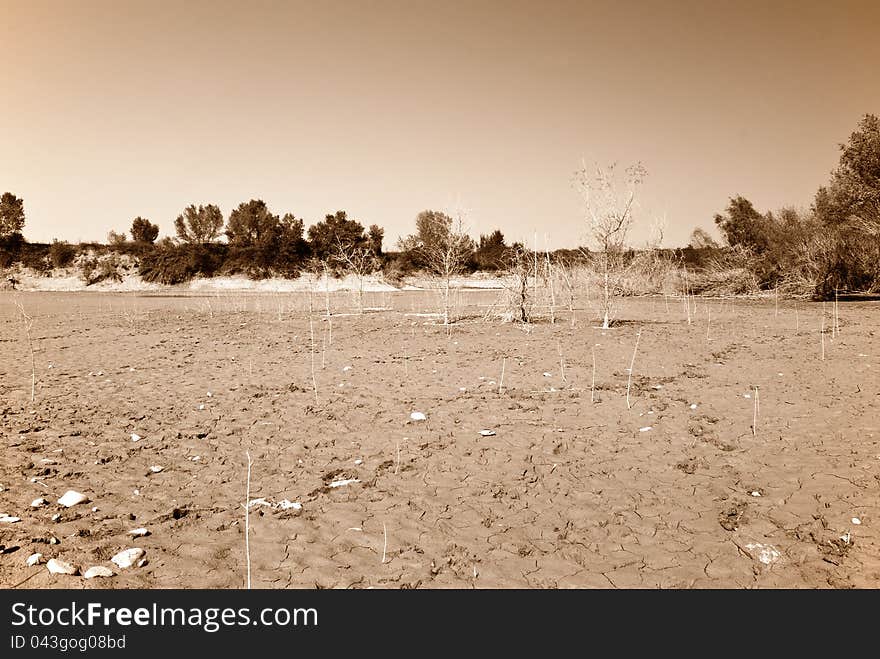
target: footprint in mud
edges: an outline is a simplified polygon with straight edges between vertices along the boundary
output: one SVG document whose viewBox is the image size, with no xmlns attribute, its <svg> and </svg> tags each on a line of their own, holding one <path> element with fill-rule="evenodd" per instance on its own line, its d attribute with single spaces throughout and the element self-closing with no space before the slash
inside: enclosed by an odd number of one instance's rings
<svg viewBox="0 0 880 659">
<path fill-rule="evenodd" d="M 748 505 L 747 503 L 733 503 L 724 508 L 719 514 L 719 523 L 726 531 L 736 531 L 739 526 L 747 521 L 745 515 Z"/>
</svg>

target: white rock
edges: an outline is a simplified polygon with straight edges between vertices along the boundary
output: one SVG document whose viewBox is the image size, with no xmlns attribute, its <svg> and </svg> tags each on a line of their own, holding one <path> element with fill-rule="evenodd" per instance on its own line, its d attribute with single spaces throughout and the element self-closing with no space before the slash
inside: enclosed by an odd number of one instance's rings
<svg viewBox="0 0 880 659">
<path fill-rule="evenodd" d="M 93 566 L 86 571 L 82 576 L 86 579 L 90 579 L 98 577 L 108 578 L 114 576 L 114 574 L 109 568 L 102 566 Z"/>
<path fill-rule="evenodd" d="M 552 373 L 548 372 L 543 372 L 543 377 L 552 377 Z"/>
<path fill-rule="evenodd" d="M 759 491 L 755 490 L 750 493 L 752 497 L 760 497 L 761 495 L 761 493 Z"/>
<path fill-rule="evenodd" d="M 646 432 L 652 430 L 652 426 L 646 426 L 639 429 L 640 432 Z"/>
<path fill-rule="evenodd" d="M 298 502 L 292 502 L 286 499 L 278 502 L 277 506 L 282 510 L 292 509 L 295 510 L 302 510 L 302 504 Z"/>
<path fill-rule="evenodd" d="M 145 552 L 142 548 L 130 548 L 120 552 L 111 558 L 112 562 L 122 569 L 130 568 L 134 565 L 144 556 Z"/>
<path fill-rule="evenodd" d="M 410 419 L 414 421 L 425 421 L 427 416 L 423 413 L 418 411 L 413 411 L 410 416 Z"/>
<path fill-rule="evenodd" d="M 209 390 L 206 394 L 208 398 L 212 397 L 212 394 Z"/>
<path fill-rule="evenodd" d="M 48 505 L 48 501 L 44 498 L 40 497 L 41 498 L 34 499 L 31 503 L 31 507 L 38 508 L 43 506 Z"/>
<path fill-rule="evenodd" d="M 857 517 L 853 517 L 851 520 L 851 523 L 855 525 L 859 525 L 861 524 L 861 520 Z"/>
<path fill-rule="evenodd" d="M 344 479 L 335 481 L 330 483 L 328 487 L 335 488 L 345 486 L 351 484 L 360 482 L 359 479 L 353 479 Z"/>
<path fill-rule="evenodd" d="M 139 561 L 138 560 L 137 567 L 139 568 L 144 567 L 148 562 L 149 561 L 145 558 L 144 558 Z"/>
<path fill-rule="evenodd" d="M 204 404 L 200 404 L 198 407 L 198 408 L 200 411 L 205 409 L 205 405 Z"/>
<path fill-rule="evenodd" d="M 698 408 L 697 404 L 691 404 L 689 408 L 693 410 Z"/>
<path fill-rule="evenodd" d="M 248 508 L 256 506 L 261 506 L 272 507 L 272 504 L 266 499 L 261 497 L 261 498 L 254 499 L 250 500 L 248 504 Z"/>
<path fill-rule="evenodd" d="M 142 527 L 134 529 L 128 531 L 128 535 L 135 537 L 141 537 L 145 536 L 150 535 L 150 531 L 147 529 Z"/>
<path fill-rule="evenodd" d="M 51 518 L 51 521 L 57 521 L 61 518 L 61 514 L 59 513 L 55 513 L 57 514 L 53 514 Z"/>
<path fill-rule="evenodd" d="M 40 553 L 32 553 L 25 562 L 28 567 L 39 564 L 43 562 L 43 555 Z"/>
<path fill-rule="evenodd" d="M 137 442 L 141 440 L 142 438 L 141 436 L 135 433 L 131 433 L 131 441 L 133 442 Z"/>
<path fill-rule="evenodd" d="M 356 459 L 354 462 L 355 465 L 361 465 L 363 462 L 363 460 L 361 459 Z"/>
<path fill-rule="evenodd" d="M 343 372 L 347 372 L 352 370 L 352 367 L 350 366 L 344 366 L 342 370 Z"/>
<path fill-rule="evenodd" d="M 79 571 L 76 567 L 66 562 L 53 558 L 48 561 L 47 566 L 48 571 L 52 574 L 75 575 Z"/>
<path fill-rule="evenodd" d="M 21 518 L 4 514 L 0 514 L 0 523 L 15 523 L 21 521 Z"/>
<path fill-rule="evenodd" d="M 781 555 L 779 551 L 772 545 L 765 545 L 761 543 L 748 543 L 745 546 L 754 559 L 766 565 L 769 565 L 777 561 Z"/>
<path fill-rule="evenodd" d="M 57 503 L 66 507 L 71 507 L 89 501 L 88 497 L 78 492 L 69 489 L 62 497 L 58 499 Z"/>
<path fill-rule="evenodd" d="M 162 466 L 154 465 L 149 468 L 152 473 L 159 473 L 163 471 L 164 469 Z"/>
<path fill-rule="evenodd" d="M 484 429 L 479 432 L 480 435 L 486 437 L 491 436 L 495 436 L 496 432 L 492 430 L 486 430 Z"/>
</svg>

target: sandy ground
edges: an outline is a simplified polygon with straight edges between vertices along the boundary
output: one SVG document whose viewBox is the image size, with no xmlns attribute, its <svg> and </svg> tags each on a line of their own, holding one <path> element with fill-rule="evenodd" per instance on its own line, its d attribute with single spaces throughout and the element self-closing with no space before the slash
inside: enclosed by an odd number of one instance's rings
<svg viewBox="0 0 880 659">
<path fill-rule="evenodd" d="M 341 308 L 351 297 L 333 297 L 332 338 L 318 298 L 310 332 L 306 295 L 151 297 L 118 294 L 0 293 L 0 512 L 21 520 L 0 523 L 0 586 L 93 588 L 242 587 L 246 585 L 245 508 L 248 451 L 252 461 L 249 525 L 252 586 L 270 588 L 863 587 L 880 587 L 880 353 L 877 303 L 840 303 L 840 335 L 832 336 L 831 305 L 825 320 L 825 360 L 821 360 L 821 305 L 732 301 L 699 301 L 693 323 L 688 325 L 681 301 L 626 300 L 619 314 L 625 322 L 605 332 L 586 314 L 529 327 L 482 320 L 494 293 L 475 291 L 461 297 L 463 319 L 449 332 L 434 323 L 435 298 L 425 293 L 374 294 L 364 316 Z M 49 574 L 45 565 L 25 566 L 34 551 L 66 561 L 83 571 L 96 564 L 110 567 L 117 575 L 103 580 Z M 37 399 L 31 404 L 31 363 L 16 301 L 33 317 Z M 131 546 L 145 549 L 146 565 L 121 570 L 108 559 Z M 67 508 L 54 503 L 68 489 L 86 494 L 90 502 Z M 628 371 L 639 331 L 630 395 L 627 403 Z M 140 526 L 151 534 L 134 540 L 126 532 Z M 412 411 L 424 412 L 427 421 L 411 422 Z M 40 496 L 50 504 L 31 507 Z"/>
</svg>

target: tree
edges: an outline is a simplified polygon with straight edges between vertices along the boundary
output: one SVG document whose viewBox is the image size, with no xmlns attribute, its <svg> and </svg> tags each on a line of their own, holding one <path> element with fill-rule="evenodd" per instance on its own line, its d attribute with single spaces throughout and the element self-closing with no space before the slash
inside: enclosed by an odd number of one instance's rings
<svg viewBox="0 0 880 659">
<path fill-rule="evenodd" d="M 149 244 L 153 244 L 157 238 L 159 233 L 159 229 L 158 225 L 152 223 L 148 220 L 138 216 L 133 220 L 130 232 L 133 241 Z"/>
<path fill-rule="evenodd" d="M 230 245 L 237 247 L 254 247 L 262 249 L 270 248 L 276 245 L 282 233 L 282 227 L 278 216 L 271 213 L 263 200 L 252 200 L 242 203 L 230 214 L 226 232 Z"/>
<path fill-rule="evenodd" d="M 277 248 L 276 265 L 287 275 L 292 275 L 299 272 L 299 267 L 308 256 L 309 252 L 309 244 L 304 238 L 304 221 L 287 212 L 280 220 L 280 233 Z"/>
<path fill-rule="evenodd" d="M 715 248 L 719 246 L 713 237 L 709 233 L 700 227 L 694 229 L 690 237 L 689 246 L 694 249 Z"/>
<path fill-rule="evenodd" d="M 574 183 L 583 200 L 588 238 L 598 249 L 599 270 L 602 283 L 600 306 L 600 313 L 603 320 L 602 329 L 610 328 L 614 299 L 620 287 L 620 281 L 624 265 L 623 253 L 628 233 L 633 221 L 633 211 L 636 206 L 638 189 L 648 173 L 640 162 L 626 168 L 622 174 L 618 172 L 616 163 L 603 167 L 597 164 L 589 168 L 585 165 L 574 173 Z M 589 259 L 592 253 L 583 249 L 584 256 Z"/>
<path fill-rule="evenodd" d="M 838 225 L 845 223 L 856 226 L 874 236 L 880 235 L 880 120 L 874 115 L 866 114 L 860 122 L 856 131 L 852 133 L 847 144 L 840 145 L 841 153 L 838 167 L 833 171 L 830 184 L 818 191 L 813 208 L 823 221 L 830 225 Z"/>
<path fill-rule="evenodd" d="M 23 228 L 25 221 L 25 215 L 24 211 L 23 200 L 9 192 L 5 192 L 0 199 L 0 239 L 6 239 L 11 237 L 15 234 L 20 234 Z"/>
<path fill-rule="evenodd" d="M 358 281 L 358 299 L 359 313 L 364 314 L 364 307 L 363 302 L 365 277 L 377 269 L 379 262 L 372 244 L 367 245 L 355 243 L 345 245 L 339 242 L 335 259 L 344 271 L 355 276 Z"/>
<path fill-rule="evenodd" d="M 109 244 L 113 246 L 118 246 L 122 245 L 126 242 L 127 238 L 125 232 L 118 233 L 112 230 L 108 234 L 107 239 Z"/>
<path fill-rule="evenodd" d="M 189 205 L 175 221 L 175 228 L 177 236 L 182 242 L 195 245 L 213 242 L 218 238 L 223 226 L 223 216 L 219 208 L 215 205 L 210 204 L 205 206 Z"/>
<path fill-rule="evenodd" d="M 769 244 L 768 225 L 770 224 L 763 215 L 757 211 L 749 200 L 740 195 L 731 198 L 727 208 L 726 214 L 716 214 L 713 221 L 720 229 L 727 244 L 732 247 L 740 247 L 755 254 L 760 254 L 767 250 Z"/>
<path fill-rule="evenodd" d="M 452 277 L 463 272 L 475 249 L 474 241 L 465 232 L 461 215 L 455 220 L 445 213 L 431 210 L 420 212 L 416 219 L 417 233 L 402 239 L 399 243 L 401 250 L 413 252 L 417 255 L 418 263 L 433 274 L 441 278 L 443 289 L 443 310 L 444 324 L 448 325 L 450 321 L 450 290 Z"/>
<path fill-rule="evenodd" d="M 508 248 L 505 243 L 505 239 L 502 232 L 497 229 L 490 234 L 480 236 L 479 245 L 476 250 L 474 256 L 477 266 L 481 270 L 495 270 L 503 266 Z"/>
<path fill-rule="evenodd" d="M 369 239 L 365 234 L 365 227 L 356 220 L 348 219 L 345 211 L 337 211 L 334 215 L 329 214 L 325 216 L 325 220 L 310 227 L 308 231 L 308 239 L 313 256 L 320 260 L 329 260 L 336 256 L 341 245 L 343 250 L 347 250 L 355 246 L 364 247 L 368 246 Z"/>
<path fill-rule="evenodd" d="M 378 257 L 382 255 L 382 247 L 384 236 L 384 229 L 375 224 L 374 224 L 369 227 L 368 236 L 369 245 L 374 255 Z"/>
</svg>

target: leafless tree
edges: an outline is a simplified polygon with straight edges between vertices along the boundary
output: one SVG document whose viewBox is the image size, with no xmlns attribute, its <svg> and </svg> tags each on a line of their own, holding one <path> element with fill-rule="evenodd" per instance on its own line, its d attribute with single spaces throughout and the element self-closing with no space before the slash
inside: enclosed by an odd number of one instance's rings
<svg viewBox="0 0 880 659">
<path fill-rule="evenodd" d="M 455 220 L 443 213 L 432 213 L 420 216 L 419 221 L 425 226 L 420 226 L 418 241 L 415 248 L 428 270 L 441 279 L 443 289 L 443 316 L 445 326 L 450 324 L 450 291 L 452 278 L 464 272 L 468 260 L 475 250 L 474 241 L 467 235 L 460 212 Z"/>
<path fill-rule="evenodd" d="M 600 303 L 603 330 L 609 328 L 611 323 L 615 296 L 619 287 L 619 279 L 624 262 L 623 255 L 628 233 L 633 221 L 633 213 L 637 203 L 637 191 L 648 173 L 641 163 L 637 163 L 620 172 L 615 163 L 604 167 L 597 164 L 589 167 L 585 164 L 575 172 L 574 183 L 583 200 L 588 237 L 598 250 L 599 272 L 602 281 Z M 587 257 L 593 256 L 585 251 Z"/>
<path fill-rule="evenodd" d="M 337 249 L 335 258 L 346 273 L 354 275 L 358 282 L 358 306 L 360 315 L 364 313 L 364 283 L 367 276 L 377 270 L 379 264 L 375 252 L 370 246 L 354 243 L 346 245 L 337 239 Z"/>
</svg>

